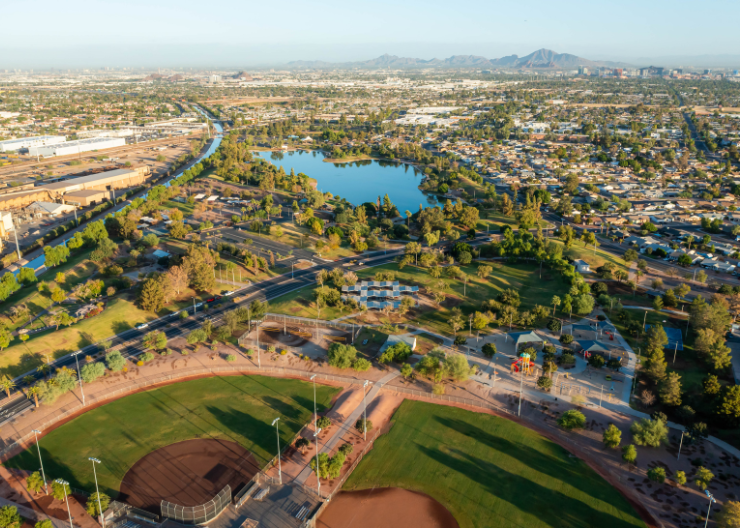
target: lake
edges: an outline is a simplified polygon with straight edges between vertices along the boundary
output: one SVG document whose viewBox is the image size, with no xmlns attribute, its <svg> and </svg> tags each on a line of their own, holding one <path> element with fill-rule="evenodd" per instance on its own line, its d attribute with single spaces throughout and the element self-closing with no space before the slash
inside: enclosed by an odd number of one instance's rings
<svg viewBox="0 0 740 528">
<path fill-rule="evenodd" d="M 386 192 L 403 217 L 406 210 L 418 212 L 420 204 L 425 207 L 439 205 L 434 195 L 424 193 L 418 187 L 424 175 L 416 168 L 408 164 L 373 160 L 366 160 L 339 164 L 324 162 L 324 154 L 314 151 L 297 151 L 283 152 L 253 151 L 252 154 L 283 168 L 288 175 L 293 168 L 296 174 L 303 173 L 317 180 L 317 189 L 323 192 L 330 192 L 334 195 L 347 200 L 356 206 L 366 202 L 376 202 L 379 195 L 382 199 Z"/>
</svg>

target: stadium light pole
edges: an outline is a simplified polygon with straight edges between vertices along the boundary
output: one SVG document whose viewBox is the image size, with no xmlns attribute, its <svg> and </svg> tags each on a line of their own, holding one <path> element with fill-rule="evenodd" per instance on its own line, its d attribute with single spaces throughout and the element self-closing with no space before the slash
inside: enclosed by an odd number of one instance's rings
<svg viewBox="0 0 740 528">
<path fill-rule="evenodd" d="M 280 416 L 272 422 L 272 425 L 276 426 L 277 444 L 277 452 L 279 471 L 279 481 L 282 486 L 281 458 L 280 452 L 279 431 L 279 424 Z"/>
<path fill-rule="evenodd" d="M 41 432 L 34 428 L 33 432 L 35 436 L 37 447 L 40 465 L 41 472 L 42 474 L 42 478 L 44 482 L 45 491 L 47 495 L 49 494 L 47 480 L 46 482 L 42 459 L 38 442 L 38 436 Z"/>
<path fill-rule="evenodd" d="M 319 435 L 323 429 L 318 428 L 314 434 L 315 439 L 316 459 L 316 464 L 317 486 L 317 493 L 320 499 L 321 496 L 320 493 L 320 485 L 319 462 L 319 450 L 318 446 L 319 440 Z"/>
<path fill-rule="evenodd" d="M 89 457 L 88 460 L 92 462 L 93 466 L 94 476 L 96 488 L 98 506 L 99 508 L 99 513 L 101 521 L 102 528 L 105 528 L 105 522 L 101 504 L 99 491 L 96 473 L 96 465 L 102 462 L 98 459 L 93 457 Z"/>
<path fill-rule="evenodd" d="M 705 528 L 707 527 L 709 515 L 711 510 L 711 507 L 712 503 L 716 502 L 713 495 L 707 490 L 705 490 L 705 493 L 709 500 L 709 506 L 705 522 Z"/>
<path fill-rule="evenodd" d="M 363 404 L 364 408 L 363 412 L 364 416 L 363 429 L 364 437 L 364 441 L 366 441 L 367 426 L 366 403 L 366 388 L 367 386 L 370 382 L 366 379 L 363 385 Z"/>
<path fill-rule="evenodd" d="M 66 490 L 69 485 L 69 483 L 68 482 L 63 480 L 64 479 L 57 479 L 54 481 L 62 486 L 65 499 L 65 502 L 67 506 L 70 523 L 70 528 L 74 528 L 73 522 L 72 520 L 71 511 L 69 506 L 67 494 Z"/>
<path fill-rule="evenodd" d="M 73 354 L 75 358 L 78 377 L 78 380 L 81 392 L 83 406 L 85 406 L 85 398 L 82 379 L 81 376 L 79 365 L 78 356 L 81 351 L 79 351 Z"/>
<path fill-rule="evenodd" d="M 314 406 L 314 429 L 316 432 L 317 426 L 317 413 L 316 392 L 316 386 L 315 382 L 316 374 L 315 374 L 310 377 L 310 379 L 313 383 Z"/>
</svg>

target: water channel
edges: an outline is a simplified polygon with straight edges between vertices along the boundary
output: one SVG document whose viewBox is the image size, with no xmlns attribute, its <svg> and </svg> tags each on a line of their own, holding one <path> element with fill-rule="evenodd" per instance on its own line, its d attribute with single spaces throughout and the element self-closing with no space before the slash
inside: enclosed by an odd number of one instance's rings
<svg viewBox="0 0 740 528">
<path fill-rule="evenodd" d="M 315 151 L 299 151 L 281 152 L 253 151 L 253 154 L 277 166 L 282 166 L 285 172 L 289 174 L 292 167 L 296 174 L 303 173 L 317 180 L 317 189 L 323 192 L 330 192 L 334 195 L 345 199 L 357 206 L 366 202 L 375 202 L 380 195 L 381 201 L 386 192 L 403 216 L 406 209 L 416 213 L 421 205 L 425 207 L 439 205 L 435 195 L 423 193 L 418 187 L 423 178 L 422 172 L 410 165 L 402 163 L 372 160 L 367 160 L 342 163 L 333 163 L 325 162 L 323 153 Z"/>
</svg>

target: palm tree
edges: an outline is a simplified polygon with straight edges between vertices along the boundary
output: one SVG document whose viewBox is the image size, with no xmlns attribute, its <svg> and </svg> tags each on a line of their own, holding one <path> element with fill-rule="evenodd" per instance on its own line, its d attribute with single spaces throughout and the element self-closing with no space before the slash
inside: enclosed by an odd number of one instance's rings
<svg viewBox="0 0 740 528">
<path fill-rule="evenodd" d="M 5 390 L 5 391 L 7 395 L 9 399 L 10 397 L 10 391 L 15 387 L 15 383 L 13 380 L 6 376 L 4 376 L 0 381 L 0 389 Z"/>
<path fill-rule="evenodd" d="M 36 370 L 45 377 L 50 372 L 51 368 L 47 363 L 43 363 L 45 364 L 40 365 Z"/>
<path fill-rule="evenodd" d="M 41 391 L 41 387 L 39 385 L 35 385 L 30 387 L 27 389 L 27 398 L 30 399 L 33 397 L 35 403 L 35 407 L 39 407 L 38 395 L 39 395 Z"/>
</svg>

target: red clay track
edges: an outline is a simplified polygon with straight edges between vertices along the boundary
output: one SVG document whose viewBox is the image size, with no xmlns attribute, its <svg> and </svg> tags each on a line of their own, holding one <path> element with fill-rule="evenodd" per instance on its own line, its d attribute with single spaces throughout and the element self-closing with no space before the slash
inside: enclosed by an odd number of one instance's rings
<svg viewBox="0 0 740 528">
<path fill-rule="evenodd" d="M 120 499 L 133 506 L 159 514 L 161 501 L 165 500 L 183 506 L 195 506 L 203 504 L 210 500 L 228 484 L 234 493 L 257 473 L 259 468 L 253 454 L 234 442 L 211 439 L 196 439 L 176 443 L 156 450 L 141 458 L 124 476 L 120 491 Z"/>
<path fill-rule="evenodd" d="M 384 488 L 380 489 L 338 493 L 322 513 L 316 524 L 318 528 L 459 528 L 457 521 L 443 505 L 427 495 L 399 488 Z"/>
</svg>

